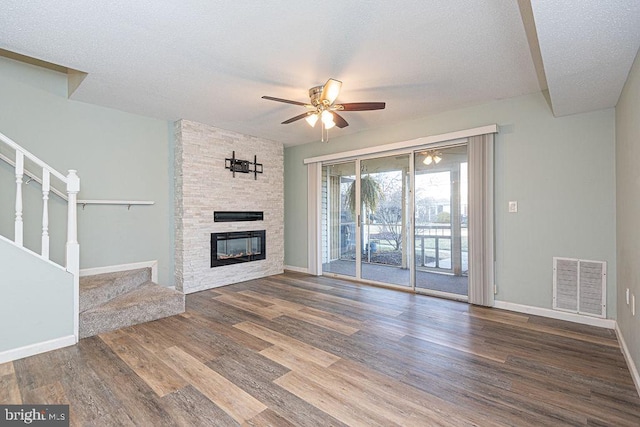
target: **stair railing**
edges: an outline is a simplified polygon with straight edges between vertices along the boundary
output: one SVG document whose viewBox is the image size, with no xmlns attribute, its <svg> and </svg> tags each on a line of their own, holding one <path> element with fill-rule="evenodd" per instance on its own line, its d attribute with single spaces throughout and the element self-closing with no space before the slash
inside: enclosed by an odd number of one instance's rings
<svg viewBox="0 0 640 427">
<path fill-rule="evenodd" d="M 69 170 L 66 176 L 57 171 L 0 132 L 0 141 L 10 148 L 15 152 L 15 163 L 14 161 L 16 189 L 15 212 L 14 243 L 23 248 L 23 237 L 24 233 L 22 188 L 25 172 L 24 165 L 25 157 L 42 169 L 41 183 L 43 204 L 42 215 L 42 231 L 40 256 L 45 259 L 51 261 L 49 255 L 49 213 L 48 200 L 50 191 L 58 192 L 51 185 L 51 178 L 56 179 L 65 184 L 68 204 L 67 215 L 67 231 L 65 265 L 61 266 L 72 274 L 74 283 L 74 335 L 78 341 L 79 321 L 79 245 L 77 237 L 77 195 L 80 189 L 80 181 L 75 170 Z"/>
</svg>

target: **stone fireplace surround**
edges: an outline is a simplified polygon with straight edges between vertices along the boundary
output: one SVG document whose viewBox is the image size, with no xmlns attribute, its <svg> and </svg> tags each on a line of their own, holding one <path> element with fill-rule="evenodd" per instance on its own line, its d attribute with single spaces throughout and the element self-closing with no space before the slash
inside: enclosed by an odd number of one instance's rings
<svg viewBox="0 0 640 427">
<path fill-rule="evenodd" d="M 284 204 L 283 147 L 281 143 L 245 135 L 186 120 L 180 120 L 175 123 L 175 253 L 176 289 L 189 293 L 281 273 L 284 265 Z M 211 233 L 254 230 L 258 228 L 266 230 L 266 260 L 210 268 Z M 263 164 L 263 173 L 254 178 L 253 174 L 235 173 L 235 179 L 229 169 L 225 169 L 225 158 L 231 157 L 233 150 L 239 159 L 252 159 L 257 154 L 257 161 Z M 264 211 L 264 221 L 232 222 L 214 222 L 214 211 Z"/>
</svg>

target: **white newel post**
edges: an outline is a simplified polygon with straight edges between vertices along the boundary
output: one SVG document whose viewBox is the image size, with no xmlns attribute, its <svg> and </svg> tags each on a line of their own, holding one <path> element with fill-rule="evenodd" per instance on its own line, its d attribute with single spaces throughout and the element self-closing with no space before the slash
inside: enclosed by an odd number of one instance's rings
<svg viewBox="0 0 640 427">
<path fill-rule="evenodd" d="M 41 254 L 44 258 L 49 259 L 49 235 L 48 230 L 49 222 L 48 207 L 48 203 L 50 188 L 50 172 L 46 169 L 43 168 L 42 182 L 43 204 L 42 227 L 42 233 Z"/>
<path fill-rule="evenodd" d="M 15 217 L 15 225 L 14 240 L 16 244 L 23 246 L 23 221 L 22 217 L 23 213 L 22 188 L 24 169 L 24 156 L 22 152 L 16 151 L 15 165 L 16 187 L 16 199 L 15 204 L 16 208 Z"/>
<path fill-rule="evenodd" d="M 77 239 L 77 194 L 80 189 L 80 181 L 75 170 L 69 170 L 67 177 L 68 211 L 67 237 L 66 250 L 66 269 L 74 276 L 74 334 L 77 342 L 79 338 L 79 245 Z"/>
</svg>

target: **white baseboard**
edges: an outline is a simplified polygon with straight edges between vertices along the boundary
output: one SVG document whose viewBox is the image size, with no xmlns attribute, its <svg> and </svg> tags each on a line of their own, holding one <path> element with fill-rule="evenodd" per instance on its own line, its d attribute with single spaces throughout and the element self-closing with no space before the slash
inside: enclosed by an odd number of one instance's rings
<svg viewBox="0 0 640 427">
<path fill-rule="evenodd" d="M 0 364 L 16 360 L 54 350 L 76 344 L 76 340 L 74 335 L 70 335 L 39 343 L 31 344 L 26 346 L 0 352 Z"/>
<path fill-rule="evenodd" d="M 633 359 L 629 351 L 625 341 L 623 335 L 618 326 L 616 321 L 615 330 L 624 357 L 627 364 L 637 391 L 640 397 L 640 375 L 635 364 Z"/>
<path fill-rule="evenodd" d="M 284 265 L 284 270 L 287 271 L 285 270 L 296 272 L 309 274 L 309 272 L 307 268 L 300 267 L 287 265 Z"/>
<path fill-rule="evenodd" d="M 158 260 L 153 260 L 151 261 L 141 262 L 126 264 L 83 269 L 80 270 L 80 277 L 93 275 L 100 274 L 124 271 L 137 269 L 144 268 L 151 268 L 151 279 L 154 283 L 158 283 Z"/>
<path fill-rule="evenodd" d="M 615 329 L 616 325 L 615 320 L 611 319 L 596 318 L 588 316 L 542 308 L 501 301 L 494 301 L 494 308 L 497 308 L 522 313 L 535 315 L 550 318 L 599 327 L 610 329 Z"/>
</svg>

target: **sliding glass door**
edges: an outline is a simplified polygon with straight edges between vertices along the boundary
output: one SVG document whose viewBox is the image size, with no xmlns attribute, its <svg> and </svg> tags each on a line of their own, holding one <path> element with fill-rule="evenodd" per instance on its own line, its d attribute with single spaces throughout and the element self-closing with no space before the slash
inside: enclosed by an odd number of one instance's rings
<svg viewBox="0 0 640 427">
<path fill-rule="evenodd" d="M 440 293 L 466 297 L 468 293 L 468 200 L 467 145 L 420 151 L 415 153 L 415 199 L 414 204 L 415 289 L 435 293 Z"/>
<path fill-rule="evenodd" d="M 355 210 L 350 209 L 349 201 L 351 193 L 355 194 L 356 172 L 355 162 L 344 163 L 324 166 L 322 172 L 322 252 L 323 272 L 354 277 L 356 276 L 356 215 Z"/>
<path fill-rule="evenodd" d="M 351 277 L 373 283 L 414 289 L 421 292 L 463 299 L 468 295 L 468 195 L 467 146 L 463 144 L 449 147 L 428 148 L 385 156 L 364 158 L 342 163 L 324 165 L 322 171 L 322 266 L 323 273 Z"/>
<path fill-rule="evenodd" d="M 410 177 L 409 173 L 410 153 L 362 160 L 360 179 L 360 238 L 362 246 L 361 278 L 382 283 L 410 287 L 409 245 L 411 240 L 409 234 L 409 201 Z"/>
</svg>

